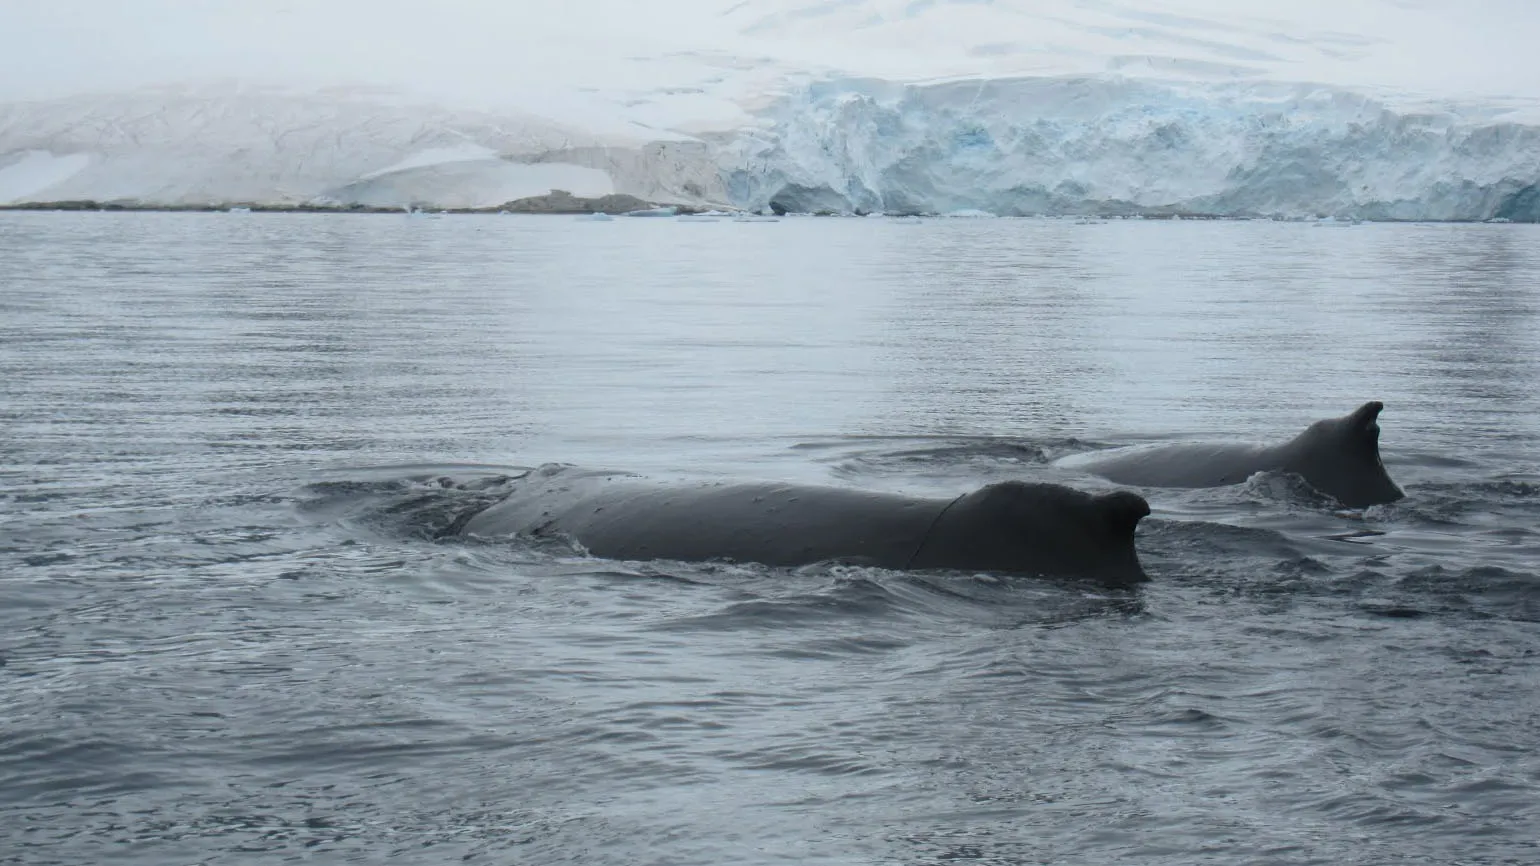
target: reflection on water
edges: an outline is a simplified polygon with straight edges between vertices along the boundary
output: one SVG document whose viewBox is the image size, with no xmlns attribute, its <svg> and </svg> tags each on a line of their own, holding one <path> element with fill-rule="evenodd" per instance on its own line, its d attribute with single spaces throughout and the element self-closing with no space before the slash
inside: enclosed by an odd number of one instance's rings
<svg viewBox="0 0 1540 866">
<path fill-rule="evenodd" d="M 75 213 L 0 215 L 0 862 L 247 863 L 274 859 L 531 862 L 1531 862 L 1540 793 L 1534 684 L 1540 662 L 1540 458 L 1536 319 L 1540 245 L 1532 227 L 1153 222 L 787 220 L 772 222 Z M 1129 594 L 986 575 L 904 575 L 830 564 L 789 571 L 746 565 L 595 562 L 568 548 L 435 541 L 440 529 L 493 494 L 499 477 L 548 460 L 665 474 L 753 476 L 942 493 L 1009 476 L 1100 483 L 1047 465 L 1066 451 L 1185 434 L 1277 439 L 1371 399 L 1385 401 L 1383 452 L 1407 499 L 1366 513 L 1336 511 L 1291 478 L 1262 476 L 1216 491 L 1156 491 L 1137 542 L 1153 582 Z"/>
<path fill-rule="evenodd" d="M 87 389 L 137 366 L 184 391 L 177 410 L 201 417 L 212 408 L 316 427 L 323 438 L 346 426 L 400 458 L 608 457 L 617 441 L 649 449 L 659 442 L 836 435 L 1145 433 L 1199 430 L 1261 436 L 1381 398 L 1398 442 L 1433 445 L 1462 417 L 1534 417 L 1535 333 L 1531 282 L 1536 254 L 1523 226 L 1313 228 L 1295 224 L 1008 221 L 943 221 L 917 226 L 877 220 L 787 220 L 773 224 L 568 223 L 556 220 L 226 218 L 15 215 L 2 228 L 9 256 L 8 333 L 20 341 L 62 340 L 97 369 L 39 370 L 12 362 L 13 389 L 38 381 L 42 400 L 63 377 Z M 444 402 L 454 405 L 460 429 L 444 430 Z"/>
<path fill-rule="evenodd" d="M 1440 393 L 1429 398 L 1445 398 L 1443 391 L 1449 384 L 1461 383 L 1454 391 L 1470 402 L 1486 406 L 1488 411 L 1531 411 L 1533 400 L 1536 298 L 1528 282 L 1533 279 L 1522 236 L 1488 233 L 1456 243 L 1431 245 L 1411 252 L 1406 263 L 1412 277 L 1439 301 L 1426 310 L 1431 332 L 1422 353 L 1439 363 L 1433 377 Z"/>
<path fill-rule="evenodd" d="M 1097 382 L 1112 374 L 1093 324 L 1108 314 L 1099 287 L 1105 275 L 1081 248 L 1082 226 L 1048 221 L 1005 237 L 959 220 L 923 231 L 889 232 L 884 239 L 879 278 L 892 289 L 882 302 L 885 313 L 883 365 L 896 387 L 882 423 L 927 432 L 1066 428 L 1080 415 Z"/>
</svg>

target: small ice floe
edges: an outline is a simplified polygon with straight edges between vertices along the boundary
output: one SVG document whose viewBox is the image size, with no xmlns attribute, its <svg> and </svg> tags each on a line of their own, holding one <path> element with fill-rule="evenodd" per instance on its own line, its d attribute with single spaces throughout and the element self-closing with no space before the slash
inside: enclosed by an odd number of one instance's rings
<svg viewBox="0 0 1540 866">
<path fill-rule="evenodd" d="M 614 220 L 612 216 L 603 212 L 594 212 L 596 213 L 583 214 L 576 217 L 576 221 L 590 221 L 595 222 L 610 221 Z"/>
</svg>

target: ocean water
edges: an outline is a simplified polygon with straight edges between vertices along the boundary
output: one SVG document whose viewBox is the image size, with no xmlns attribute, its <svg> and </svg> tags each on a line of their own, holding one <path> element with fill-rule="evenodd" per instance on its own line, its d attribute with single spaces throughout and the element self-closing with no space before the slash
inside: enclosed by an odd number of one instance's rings
<svg viewBox="0 0 1540 866">
<path fill-rule="evenodd" d="M 1533 226 L 816 219 L 760 223 L 488 217 L 6 213 L 0 226 L 0 864 L 530 863 L 535 864 L 1540 863 L 1540 235 Z M 1145 492 L 1155 509 L 1136 539 L 1152 582 L 1129 592 L 990 575 L 910 574 L 835 565 L 779 570 L 750 565 L 603 562 L 559 546 L 440 537 L 445 523 L 494 499 L 505 479 L 547 461 L 681 478 L 769 478 L 946 496 L 1004 477 L 1110 487 L 1049 464 L 1060 454 L 1181 437 L 1279 440 L 1371 399 L 1384 400 L 1382 453 L 1406 500 L 1345 511 L 1289 476 L 1259 475 L 1229 489 Z"/>
</svg>

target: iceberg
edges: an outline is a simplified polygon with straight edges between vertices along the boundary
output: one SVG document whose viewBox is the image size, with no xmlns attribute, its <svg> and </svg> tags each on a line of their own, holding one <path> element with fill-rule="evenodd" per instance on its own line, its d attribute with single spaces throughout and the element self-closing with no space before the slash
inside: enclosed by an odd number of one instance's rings
<svg viewBox="0 0 1540 866">
<path fill-rule="evenodd" d="M 678 215 L 678 208 L 671 206 L 665 206 L 628 212 L 624 216 L 645 218 L 656 217 L 673 217 Z"/>
</svg>

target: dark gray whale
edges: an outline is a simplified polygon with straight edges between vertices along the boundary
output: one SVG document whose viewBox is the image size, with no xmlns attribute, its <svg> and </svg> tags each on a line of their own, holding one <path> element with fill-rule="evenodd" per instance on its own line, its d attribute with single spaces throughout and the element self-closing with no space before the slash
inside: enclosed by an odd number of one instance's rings
<svg viewBox="0 0 1540 866">
<path fill-rule="evenodd" d="M 661 487 L 633 476 L 578 471 L 570 467 L 550 466 L 531 471 L 505 499 L 472 516 L 462 527 L 462 534 L 481 537 L 559 535 L 575 540 L 597 557 L 630 560 L 723 560 L 789 567 L 834 560 L 895 569 L 944 569 L 1087 578 L 1120 585 L 1146 581 L 1133 544 L 1135 527 L 1150 511 L 1143 497 L 1124 491 L 1093 495 L 1057 485 L 1005 481 L 947 500 L 839 488 L 761 483 L 710 483 Z"/>
<path fill-rule="evenodd" d="M 1058 461 L 1061 466 L 1080 469 L 1118 483 L 1150 487 L 1198 488 L 1238 484 L 1260 470 L 1296 473 L 1317 490 L 1329 495 L 1345 506 L 1356 508 L 1398 500 L 1404 495 L 1387 474 L 1377 449 L 1380 430 L 1376 420 L 1384 404 L 1371 400 L 1346 417 L 1317 421 L 1292 440 L 1276 446 L 1215 443 L 1198 443 L 1132 447 L 1077 455 Z"/>
</svg>

